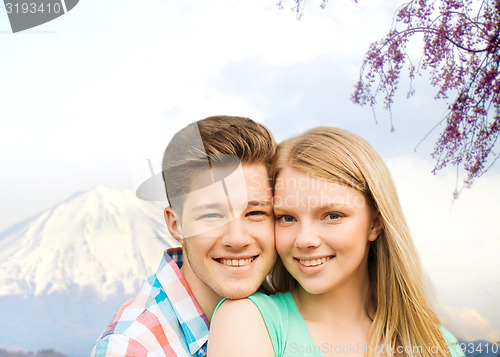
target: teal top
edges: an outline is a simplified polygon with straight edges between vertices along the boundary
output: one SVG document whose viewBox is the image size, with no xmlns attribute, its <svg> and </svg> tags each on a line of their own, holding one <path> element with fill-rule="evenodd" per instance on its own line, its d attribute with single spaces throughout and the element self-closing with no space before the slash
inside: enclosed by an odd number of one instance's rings
<svg viewBox="0 0 500 357">
<path fill-rule="evenodd" d="M 305 322 L 299 311 L 291 292 L 286 292 L 268 296 L 261 293 L 256 293 L 248 297 L 258 308 L 262 316 L 272 343 L 275 356 L 284 357 L 292 356 L 295 357 L 321 357 L 350 353 L 360 352 L 360 348 L 368 352 L 370 347 L 363 344 L 348 346 L 341 346 L 325 343 L 318 345 L 315 343 L 308 330 Z M 451 352 L 452 357 L 464 357 L 457 340 L 453 334 L 441 326 L 441 330 Z M 214 313 L 215 313 L 222 302 L 221 300 Z M 380 352 L 374 347 L 374 352 Z M 431 347 L 427 347 L 432 351 Z"/>
</svg>

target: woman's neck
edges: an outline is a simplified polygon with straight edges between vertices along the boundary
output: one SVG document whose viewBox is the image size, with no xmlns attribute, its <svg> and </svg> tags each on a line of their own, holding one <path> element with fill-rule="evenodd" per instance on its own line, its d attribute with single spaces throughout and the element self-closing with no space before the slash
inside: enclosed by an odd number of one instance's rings
<svg viewBox="0 0 500 357">
<path fill-rule="evenodd" d="M 369 331 L 373 320 L 374 310 L 370 303 L 369 285 L 365 284 L 361 290 L 345 286 L 340 289 L 321 294 L 310 294 L 300 286 L 292 292 L 298 308 L 306 323 L 309 333 L 317 346 L 335 346 L 345 352 L 343 357 L 365 357 Z"/>
<path fill-rule="evenodd" d="M 371 302 L 369 284 L 365 281 L 361 283 L 353 279 L 337 289 L 321 294 L 310 294 L 299 285 L 292 293 L 302 316 L 307 321 L 336 321 L 341 324 L 350 323 L 357 323 L 371 321 L 374 315 L 374 307 Z"/>
</svg>

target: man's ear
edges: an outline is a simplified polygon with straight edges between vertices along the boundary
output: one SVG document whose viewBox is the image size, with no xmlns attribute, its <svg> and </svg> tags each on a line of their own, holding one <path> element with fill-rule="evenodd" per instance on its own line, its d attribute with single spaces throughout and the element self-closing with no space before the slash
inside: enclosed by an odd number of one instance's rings
<svg viewBox="0 0 500 357">
<path fill-rule="evenodd" d="M 180 220 L 172 208 L 170 206 L 165 208 L 164 212 L 164 216 L 167 226 L 168 229 L 170 233 L 178 242 L 182 244 L 182 232 L 181 227 Z"/>
<path fill-rule="evenodd" d="M 380 213 L 377 209 L 373 214 L 372 217 L 371 226 L 368 238 L 369 241 L 374 241 L 376 240 L 383 229 L 383 223 L 382 218 Z"/>
</svg>

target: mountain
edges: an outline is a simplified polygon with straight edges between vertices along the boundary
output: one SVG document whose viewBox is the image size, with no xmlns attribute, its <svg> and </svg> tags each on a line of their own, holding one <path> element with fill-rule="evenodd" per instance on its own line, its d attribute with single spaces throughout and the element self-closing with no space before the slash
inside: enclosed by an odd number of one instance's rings
<svg viewBox="0 0 500 357">
<path fill-rule="evenodd" d="M 98 187 L 89 191 L 77 193 L 49 209 L 0 233 L 0 356 L 62 356 L 51 348 L 70 357 L 88 357 L 95 341 L 106 327 L 118 307 L 131 296 L 135 295 L 146 278 L 155 272 L 165 248 L 178 244 L 169 236 L 163 217 L 163 205 L 140 200 L 130 191 Z M 466 344 L 467 357 L 498 357 L 498 345 L 480 341 L 472 343 L 460 341 Z M 36 355 L 16 351 L 32 351 L 43 350 Z"/>
<path fill-rule="evenodd" d="M 179 244 L 168 234 L 163 216 L 163 205 L 138 199 L 132 191 L 96 187 L 90 191 L 77 193 L 62 202 L 43 212 L 0 233 L 0 296 L 20 295 L 27 296 L 37 296 L 85 289 L 95 290 L 102 299 L 118 294 L 134 294 L 147 277 L 155 272 L 165 248 Z"/>
<path fill-rule="evenodd" d="M 39 214 L 0 233 L 0 349 L 12 351 L 30 351 L 54 349 L 72 357 L 88 357 L 94 343 L 111 319 L 118 307 L 130 297 L 136 294 L 147 277 L 155 273 L 165 249 L 178 244 L 168 233 L 163 217 L 163 205 L 138 199 L 132 191 L 98 187 L 86 192 L 80 192 Z"/>
</svg>

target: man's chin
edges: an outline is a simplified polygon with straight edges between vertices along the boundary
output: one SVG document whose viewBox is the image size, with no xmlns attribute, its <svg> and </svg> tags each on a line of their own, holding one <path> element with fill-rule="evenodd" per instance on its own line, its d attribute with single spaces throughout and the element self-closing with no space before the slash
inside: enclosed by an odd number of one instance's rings
<svg viewBox="0 0 500 357">
<path fill-rule="evenodd" d="M 232 300 L 242 299 L 247 297 L 251 295 L 258 290 L 258 286 L 252 289 L 242 289 L 235 291 L 234 290 L 225 292 L 220 295 L 223 297 Z"/>
</svg>

